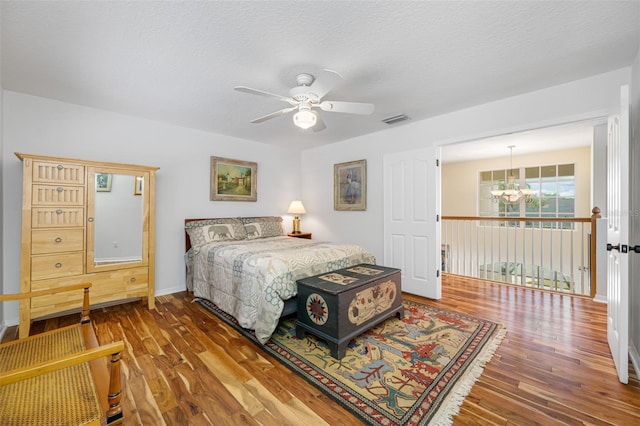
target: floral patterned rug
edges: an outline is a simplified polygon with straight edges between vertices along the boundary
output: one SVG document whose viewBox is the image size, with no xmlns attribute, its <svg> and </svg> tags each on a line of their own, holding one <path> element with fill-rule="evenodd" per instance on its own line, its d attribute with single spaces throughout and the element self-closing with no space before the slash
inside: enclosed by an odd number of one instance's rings
<svg viewBox="0 0 640 426">
<path fill-rule="evenodd" d="M 282 319 L 271 339 L 262 347 L 282 363 L 317 387 L 368 424 L 395 425 L 449 425 L 476 380 L 480 377 L 484 366 L 492 357 L 506 333 L 502 326 L 482 319 L 405 300 L 405 317 L 401 320 L 393 316 L 350 342 L 345 356 L 341 360 L 333 359 L 325 342 L 307 333 L 304 339 L 296 339 L 295 318 Z M 207 300 L 198 300 L 202 305 L 258 344 L 252 331 L 240 328 L 235 320 Z"/>
</svg>

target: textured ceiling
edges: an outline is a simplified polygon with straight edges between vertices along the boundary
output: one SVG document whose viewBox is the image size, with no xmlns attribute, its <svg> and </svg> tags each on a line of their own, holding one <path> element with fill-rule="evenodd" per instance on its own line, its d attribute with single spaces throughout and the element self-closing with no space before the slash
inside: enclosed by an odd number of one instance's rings
<svg viewBox="0 0 640 426">
<path fill-rule="evenodd" d="M 389 128 L 380 120 L 398 114 L 407 114 L 413 121 L 632 65 L 640 40 L 640 1 L 337 1 L 104 2 L 12 1 L 1 1 L 2 87 L 6 89 L 262 142 L 305 149 Z M 328 128 L 321 132 L 302 132 L 293 125 L 290 114 L 256 125 L 249 121 L 287 106 L 278 100 L 236 92 L 232 87 L 243 85 L 286 96 L 299 72 L 317 73 L 325 67 L 339 72 L 347 80 L 324 99 L 375 103 L 375 112 L 368 117 L 320 111 Z"/>
</svg>

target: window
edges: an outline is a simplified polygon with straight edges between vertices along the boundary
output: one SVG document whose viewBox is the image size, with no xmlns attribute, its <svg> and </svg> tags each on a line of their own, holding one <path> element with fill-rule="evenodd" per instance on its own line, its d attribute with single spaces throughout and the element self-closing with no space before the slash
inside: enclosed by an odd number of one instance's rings
<svg viewBox="0 0 640 426">
<path fill-rule="evenodd" d="M 562 164 L 556 165 L 526 167 L 508 170 L 481 171 L 479 178 L 479 216 L 508 217 L 512 216 L 539 217 L 575 217 L 575 164 Z M 508 187 L 512 178 L 515 187 L 528 188 L 534 190 L 533 200 L 528 203 L 505 204 L 494 200 L 491 194 L 492 190 L 504 189 Z M 527 226 L 536 226 L 535 222 L 527 223 Z"/>
</svg>

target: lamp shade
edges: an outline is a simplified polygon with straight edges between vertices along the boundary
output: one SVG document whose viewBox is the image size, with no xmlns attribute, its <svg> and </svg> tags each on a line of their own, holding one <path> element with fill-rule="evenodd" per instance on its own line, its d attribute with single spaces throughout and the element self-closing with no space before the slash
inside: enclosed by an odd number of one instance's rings
<svg viewBox="0 0 640 426">
<path fill-rule="evenodd" d="M 297 215 L 300 214 L 305 214 L 306 212 L 304 207 L 301 201 L 297 200 L 295 200 L 291 202 L 291 203 L 288 210 L 288 213 Z"/>
</svg>

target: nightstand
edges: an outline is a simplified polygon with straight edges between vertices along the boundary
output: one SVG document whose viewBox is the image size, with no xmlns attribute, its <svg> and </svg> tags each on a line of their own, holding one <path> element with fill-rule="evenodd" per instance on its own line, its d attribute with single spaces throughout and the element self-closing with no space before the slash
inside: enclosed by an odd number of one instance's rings
<svg viewBox="0 0 640 426">
<path fill-rule="evenodd" d="M 288 233 L 287 235 L 290 237 L 302 238 L 307 239 L 312 239 L 312 233 L 308 232 L 302 232 L 300 233 Z"/>
</svg>

